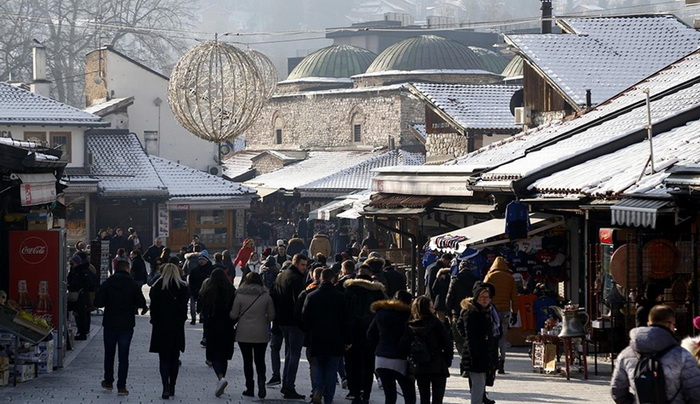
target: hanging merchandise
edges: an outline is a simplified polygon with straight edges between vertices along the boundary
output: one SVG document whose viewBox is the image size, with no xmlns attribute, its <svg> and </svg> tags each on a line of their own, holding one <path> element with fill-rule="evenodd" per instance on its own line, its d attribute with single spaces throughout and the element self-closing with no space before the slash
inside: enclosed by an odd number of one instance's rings
<svg viewBox="0 0 700 404">
<path fill-rule="evenodd" d="M 528 205 L 525 204 L 517 200 L 516 200 L 509 203 L 506 208 L 506 222 L 505 231 L 508 235 L 510 240 L 525 239 L 530 228 L 530 223 L 528 211 Z"/>
</svg>

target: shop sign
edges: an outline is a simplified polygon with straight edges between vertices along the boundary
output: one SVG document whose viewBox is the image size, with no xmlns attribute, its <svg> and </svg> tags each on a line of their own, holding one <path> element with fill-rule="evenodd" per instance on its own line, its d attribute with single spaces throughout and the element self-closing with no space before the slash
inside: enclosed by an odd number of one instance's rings
<svg viewBox="0 0 700 404">
<path fill-rule="evenodd" d="M 48 254 L 48 247 L 46 243 L 42 238 L 36 237 L 27 237 L 21 244 L 19 250 L 19 255 L 22 260 L 28 264 L 33 265 L 39 264 L 45 260 Z"/>
<path fill-rule="evenodd" d="M 46 183 L 24 183 L 20 185 L 20 190 L 21 206 L 29 206 L 50 203 L 56 201 L 56 190 L 55 183 L 46 184 Z"/>
<path fill-rule="evenodd" d="M 169 220 L 169 213 L 165 204 L 158 204 L 158 236 L 164 238 L 169 237 L 169 229 L 170 225 Z"/>
<path fill-rule="evenodd" d="M 190 205 L 188 204 L 179 204 L 175 205 L 175 210 L 188 210 L 190 209 Z"/>
<path fill-rule="evenodd" d="M 0 137 L 8 138 L 12 138 L 12 134 L 11 131 L 0 131 Z"/>
</svg>

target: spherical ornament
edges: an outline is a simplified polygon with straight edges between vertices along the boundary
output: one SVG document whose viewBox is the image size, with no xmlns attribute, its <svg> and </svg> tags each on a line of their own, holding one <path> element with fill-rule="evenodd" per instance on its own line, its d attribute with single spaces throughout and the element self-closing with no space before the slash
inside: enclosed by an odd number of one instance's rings
<svg viewBox="0 0 700 404">
<path fill-rule="evenodd" d="M 266 93 L 265 98 L 269 99 L 275 92 L 278 80 L 278 73 L 274 64 L 265 54 L 255 50 L 249 49 L 245 52 L 253 61 L 257 68 L 266 87 Z"/>
<path fill-rule="evenodd" d="M 199 137 L 212 142 L 220 142 L 234 138 L 244 132 L 253 122 L 263 105 L 267 88 L 256 65 L 246 53 L 229 44 L 209 40 L 197 46 L 186 53 L 178 62 L 174 68 L 170 79 L 168 91 L 168 102 L 178 122 L 186 129 Z"/>
</svg>

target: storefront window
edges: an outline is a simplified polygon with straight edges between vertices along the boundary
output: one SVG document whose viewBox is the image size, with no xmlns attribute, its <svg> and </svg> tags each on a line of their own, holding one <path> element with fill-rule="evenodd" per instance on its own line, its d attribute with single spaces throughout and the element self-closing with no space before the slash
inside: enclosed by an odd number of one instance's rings
<svg viewBox="0 0 700 404">
<path fill-rule="evenodd" d="M 205 210 L 201 211 L 196 211 L 196 225 L 204 224 L 202 225 L 219 224 L 225 224 L 225 219 L 226 215 L 225 211 L 221 210 Z"/>
<path fill-rule="evenodd" d="M 86 223 L 86 198 L 83 196 L 66 196 L 65 200 L 66 204 L 66 218 L 67 240 L 69 245 L 73 246 L 76 242 L 89 240 L 89 236 L 87 232 Z"/>
<path fill-rule="evenodd" d="M 227 227 L 221 227 L 219 228 L 195 228 L 195 234 L 198 234 L 201 242 L 202 242 L 206 245 L 210 245 L 227 244 L 228 240 Z"/>
<path fill-rule="evenodd" d="M 171 216 L 170 229 L 187 229 L 188 225 L 188 211 L 172 211 Z"/>
<path fill-rule="evenodd" d="M 228 232 L 229 228 L 227 222 L 227 215 L 225 210 L 203 210 L 195 212 L 195 234 L 199 235 L 201 241 L 208 246 L 225 246 L 229 244 L 229 237 Z"/>
</svg>

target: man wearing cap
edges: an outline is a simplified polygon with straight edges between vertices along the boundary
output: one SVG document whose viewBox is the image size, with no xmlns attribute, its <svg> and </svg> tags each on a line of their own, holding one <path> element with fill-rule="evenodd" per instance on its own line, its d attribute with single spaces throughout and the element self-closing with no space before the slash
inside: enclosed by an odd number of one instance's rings
<svg viewBox="0 0 700 404">
<path fill-rule="evenodd" d="M 495 288 L 495 294 L 492 298 L 492 302 L 498 311 L 501 324 L 501 338 L 499 341 L 499 353 L 498 374 L 504 374 L 504 364 L 506 356 L 507 342 L 507 332 L 509 324 L 517 322 L 517 313 L 516 313 L 518 297 L 513 274 L 504 258 L 497 255 L 484 279 L 484 282 L 493 284 Z"/>
</svg>

